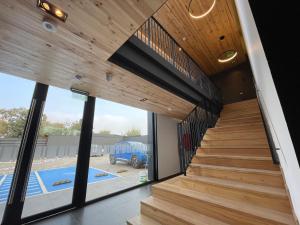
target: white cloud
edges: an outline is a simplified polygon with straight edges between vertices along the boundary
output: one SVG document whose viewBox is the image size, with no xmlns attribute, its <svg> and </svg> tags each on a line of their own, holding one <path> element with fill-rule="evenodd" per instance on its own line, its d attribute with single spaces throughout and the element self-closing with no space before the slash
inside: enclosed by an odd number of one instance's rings
<svg viewBox="0 0 300 225">
<path fill-rule="evenodd" d="M 95 116 L 94 119 L 94 132 L 98 132 L 102 130 L 107 130 L 111 131 L 112 134 L 125 134 L 128 130 L 132 128 L 136 128 L 140 129 L 142 134 L 147 134 L 147 120 L 142 118 L 131 121 L 127 118 L 123 116 L 118 116 L 106 114 L 106 115 Z"/>
</svg>

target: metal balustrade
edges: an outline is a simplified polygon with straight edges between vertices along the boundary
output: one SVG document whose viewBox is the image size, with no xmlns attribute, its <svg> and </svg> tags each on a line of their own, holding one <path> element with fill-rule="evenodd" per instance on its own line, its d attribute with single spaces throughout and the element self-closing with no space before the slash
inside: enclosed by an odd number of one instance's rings
<svg viewBox="0 0 300 225">
<path fill-rule="evenodd" d="M 196 153 L 198 148 L 201 146 L 201 142 L 208 128 L 214 127 L 219 117 L 219 114 L 212 113 L 207 109 L 202 108 L 204 107 L 197 106 L 182 122 L 178 123 L 178 141 L 180 158 L 181 172 L 185 173 L 193 157 Z"/>
<path fill-rule="evenodd" d="M 140 40 L 154 51 L 172 65 L 187 78 L 190 80 L 209 95 L 209 99 L 216 101 L 220 103 L 221 101 L 221 96 L 219 90 L 215 86 L 194 61 L 178 44 L 164 29 L 152 16 L 135 32 L 134 36 Z"/>
</svg>

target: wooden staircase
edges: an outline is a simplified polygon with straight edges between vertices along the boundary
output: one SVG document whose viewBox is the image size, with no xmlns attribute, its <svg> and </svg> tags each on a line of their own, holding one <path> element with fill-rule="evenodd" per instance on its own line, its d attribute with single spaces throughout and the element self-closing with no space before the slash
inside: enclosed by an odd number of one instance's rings
<svg viewBox="0 0 300 225">
<path fill-rule="evenodd" d="M 202 142 L 187 171 L 187 176 L 180 176 L 152 186 L 152 196 L 141 202 L 141 214 L 129 220 L 128 225 L 296 225 L 279 166 L 273 164 L 262 120 L 256 99 L 232 104 L 225 105 L 216 127 L 208 130 Z"/>
</svg>

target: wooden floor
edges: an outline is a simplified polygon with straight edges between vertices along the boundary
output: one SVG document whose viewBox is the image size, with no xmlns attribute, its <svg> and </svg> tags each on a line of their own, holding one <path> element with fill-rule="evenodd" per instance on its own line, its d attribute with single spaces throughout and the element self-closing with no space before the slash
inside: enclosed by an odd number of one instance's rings
<svg viewBox="0 0 300 225">
<path fill-rule="evenodd" d="M 230 225 L 296 225 L 279 166 L 273 164 L 257 101 L 255 99 L 232 104 L 225 105 L 216 127 L 208 130 L 202 142 L 187 171 L 187 176 L 181 176 L 152 186 L 152 196 L 141 202 L 140 215 L 127 221 L 128 225 Z"/>
</svg>

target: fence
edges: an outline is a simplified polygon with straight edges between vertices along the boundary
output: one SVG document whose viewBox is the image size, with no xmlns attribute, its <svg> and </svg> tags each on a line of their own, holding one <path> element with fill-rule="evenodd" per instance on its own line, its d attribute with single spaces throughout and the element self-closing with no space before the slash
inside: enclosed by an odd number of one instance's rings
<svg viewBox="0 0 300 225">
<path fill-rule="evenodd" d="M 69 157 L 73 157 L 77 155 L 79 142 L 79 136 L 50 136 L 47 138 L 39 138 L 36 145 L 34 160 L 45 159 L 58 158 Z M 91 156 L 110 153 L 112 150 L 115 143 L 122 141 L 135 141 L 143 143 L 148 144 L 148 135 L 141 136 L 131 137 L 115 135 L 93 135 L 91 150 Z M 0 138 L 0 162 L 11 162 L 16 161 L 19 149 L 21 138 Z"/>
</svg>

